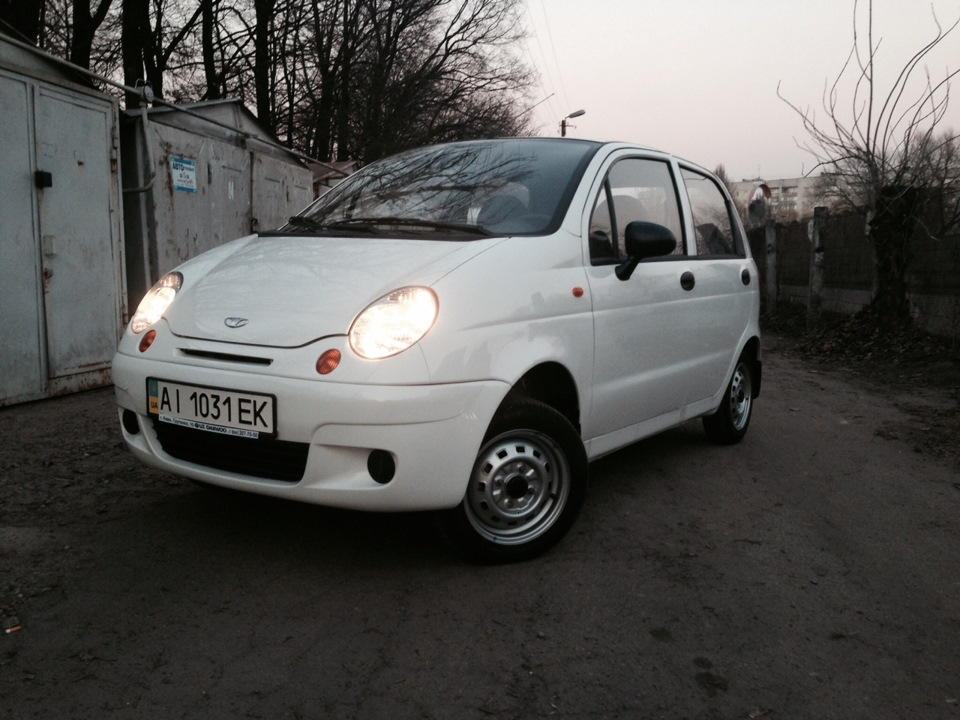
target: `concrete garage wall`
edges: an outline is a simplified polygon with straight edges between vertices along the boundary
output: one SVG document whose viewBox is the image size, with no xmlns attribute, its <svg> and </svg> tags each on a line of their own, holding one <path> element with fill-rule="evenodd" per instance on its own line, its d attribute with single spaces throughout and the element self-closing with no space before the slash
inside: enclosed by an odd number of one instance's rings
<svg viewBox="0 0 960 720">
<path fill-rule="evenodd" d="M 0 35 L 0 340 L 0 407 L 110 384 L 110 362 L 123 326 L 123 312 L 126 304 L 122 255 L 122 228 L 120 195 L 118 107 L 115 100 L 84 85 L 81 78 L 66 66 Z"/>
<path fill-rule="evenodd" d="M 312 172 L 293 154 L 283 148 L 258 125 L 255 118 L 237 101 L 219 101 L 174 108 L 152 108 L 144 119 L 140 112 L 124 113 L 121 134 L 122 159 L 126 188 L 124 195 L 127 285 L 131 308 L 135 307 L 144 294 L 164 273 L 188 259 L 231 240 L 256 232 L 277 228 L 313 200 Z"/>
</svg>

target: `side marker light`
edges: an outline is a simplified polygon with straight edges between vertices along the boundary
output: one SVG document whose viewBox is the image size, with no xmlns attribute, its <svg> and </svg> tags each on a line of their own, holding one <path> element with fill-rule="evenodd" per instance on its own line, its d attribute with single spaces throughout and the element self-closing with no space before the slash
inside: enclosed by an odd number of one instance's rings
<svg viewBox="0 0 960 720">
<path fill-rule="evenodd" d="M 156 337 L 156 330 L 150 330 L 143 336 L 139 344 L 139 351 L 142 353 L 149 349 L 153 343 Z"/>
<path fill-rule="evenodd" d="M 321 354 L 316 363 L 316 370 L 321 375 L 326 375 L 334 371 L 338 366 L 341 360 L 341 352 L 336 349 L 330 349 Z"/>
</svg>

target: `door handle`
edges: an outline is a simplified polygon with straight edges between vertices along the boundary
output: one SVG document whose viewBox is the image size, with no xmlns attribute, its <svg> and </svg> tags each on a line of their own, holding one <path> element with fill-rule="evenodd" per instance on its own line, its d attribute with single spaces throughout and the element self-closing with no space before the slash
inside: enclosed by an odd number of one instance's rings
<svg viewBox="0 0 960 720">
<path fill-rule="evenodd" d="M 695 276 L 691 271 L 687 271 L 682 274 L 680 278 L 680 282 L 681 286 L 684 290 L 689 291 L 693 289 L 695 285 Z"/>
</svg>

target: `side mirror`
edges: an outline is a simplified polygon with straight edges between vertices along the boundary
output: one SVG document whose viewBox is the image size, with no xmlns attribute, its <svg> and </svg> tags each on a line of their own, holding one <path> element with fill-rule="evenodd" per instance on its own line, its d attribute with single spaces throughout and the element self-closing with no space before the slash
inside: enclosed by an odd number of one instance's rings
<svg viewBox="0 0 960 720">
<path fill-rule="evenodd" d="M 641 260 L 652 257 L 658 257 L 671 254 L 677 246 L 677 241 L 672 231 L 662 225 L 641 221 L 632 221 L 625 228 L 625 244 L 627 255 L 627 260 L 617 266 L 615 271 L 619 280 L 628 280 Z"/>
</svg>

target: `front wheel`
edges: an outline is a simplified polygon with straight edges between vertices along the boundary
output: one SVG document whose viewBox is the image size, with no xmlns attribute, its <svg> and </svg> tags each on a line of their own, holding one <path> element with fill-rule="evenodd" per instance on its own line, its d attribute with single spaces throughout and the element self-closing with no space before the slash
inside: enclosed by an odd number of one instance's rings
<svg viewBox="0 0 960 720">
<path fill-rule="evenodd" d="M 474 562 L 508 562 L 529 559 L 552 547 L 571 527 L 583 503 L 586 491 L 588 470 L 585 451 L 579 435 L 566 417 L 552 407 L 535 400 L 521 398 L 508 403 L 493 420 L 476 459 L 463 500 L 460 505 L 440 515 L 441 526 L 456 548 Z"/>
<path fill-rule="evenodd" d="M 720 406 L 713 414 L 703 418 L 703 425 L 707 435 L 712 441 L 722 444 L 734 444 L 739 442 L 746 433 L 752 413 L 753 381 L 752 365 L 747 357 L 740 356 Z"/>
</svg>

